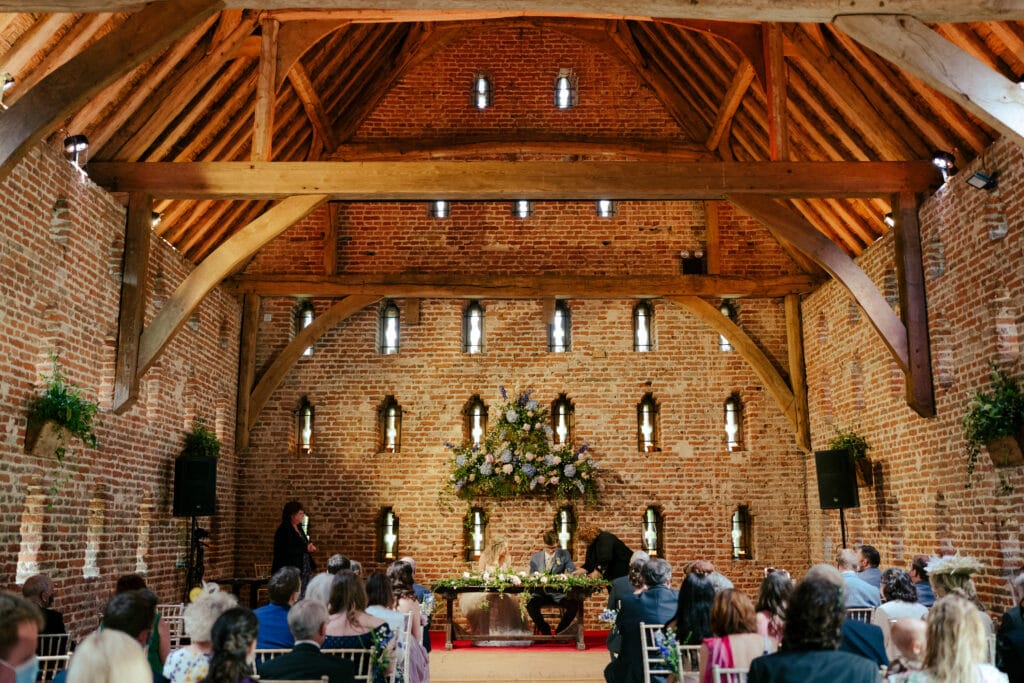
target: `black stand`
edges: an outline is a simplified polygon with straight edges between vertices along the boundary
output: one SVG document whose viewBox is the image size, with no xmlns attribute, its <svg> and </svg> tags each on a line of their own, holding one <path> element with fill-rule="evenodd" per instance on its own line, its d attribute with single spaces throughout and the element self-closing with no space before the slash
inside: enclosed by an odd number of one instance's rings
<svg viewBox="0 0 1024 683">
<path fill-rule="evenodd" d="M 840 514 L 840 518 L 842 541 L 842 546 L 844 549 L 847 548 L 847 541 L 845 519 L 844 512 L 844 508 L 840 507 L 839 510 Z"/>
<path fill-rule="evenodd" d="M 188 569 L 185 584 L 183 602 L 188 603 L 191 589 L 202 584 L 205 571 L 204 562 L 206 543 L 203 539 L 209 537 L 209 532 L 198 526 L 196 516 L 191 517 L 191 538 L 188 562 Z"/>
</svg>

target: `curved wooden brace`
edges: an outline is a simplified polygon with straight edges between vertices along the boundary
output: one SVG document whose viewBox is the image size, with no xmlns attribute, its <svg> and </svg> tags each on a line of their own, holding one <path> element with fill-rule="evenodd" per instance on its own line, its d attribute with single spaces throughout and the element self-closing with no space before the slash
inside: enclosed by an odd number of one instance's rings
<svg viewBox="0 0 1024 683">
<path fill-rule="evenodd" d="M 728 340 L 735 350 L 744 358 L 764 384 L 783 413 L 789 421 L 796 435 L 798 433 L 797 411 L 793 393 L 788 383 L 770 361 L 754 340 L 741 328 L 725 316 L 715 307 L 703 299 L 693 296 L 666 297 L 666 299 L 683 306 Z M 801 442 L 798 435 L 797 442 Z"/>
<path fill-rule="evenodd" d="M 247 430 L 251 430 L 256 418 L 268 401 L 270 396 L 276 389 L 307 348 L 337 324 L 376 302 L 381 297 L 362 295 L 355 295 L 347 297 L 336 303 L 296 335 L 292 340 L 278 355 L 253 389 L 250 397 Z"/>
<path fill-rule="evenodd" d="M 686 30 L 715 36 L 730 44 L 741 54 L 747 58 L 762 86 L 764 88 L 767 82 L 765 57 L 763 47 L 763 26 L 759 24 L 739 23 L 708 20 L 684 19 L 657 19 L 661 23 L 670 24 Z"/>
<path fill-rule="evenodd" d="M 182 282 L 141 336 L 139 355 L 139 376 L 143 375 L 154 362 L 172 337 L 183 325 L 208 292 L 267 243 L 298 221 L 305 217 L 328 199 L 327 195 L 293 196 L 281 201 L 233 235 L 198 265 Z"/>
<path fill-rule="evenodd" d="M 807 256 L 823 268 L 853 296 L 905 374 L 909 371 L 907 336 L 906 327 L 889 305 L 876 286 L 848 255 L 798 214 L 765 197 L 729 195 L 728 199 L 736 206 L 763 223 L 777 239 L 786 243 Z"/>
<path fill-rule="evenodd" d="M 308 20 L 282 23 L 278 36 L 277 67 L 275 85 L 275 91 L 282 86 L 290 71 L 306 52 L 329 35 L 342 28 L 351 24 L 351 20 L 339 20 L 330 21 Z"/>
<path fill-rule="evenodd" d="M 57 128 L 78 109 L 109 85 L 184 35 L 224 6 L 219 0 L 169 0 L 151 3 L 47 76 L 28 91 L 0 116 L 0 177 L 4 177 L 27 150 Z"/>
</svg>

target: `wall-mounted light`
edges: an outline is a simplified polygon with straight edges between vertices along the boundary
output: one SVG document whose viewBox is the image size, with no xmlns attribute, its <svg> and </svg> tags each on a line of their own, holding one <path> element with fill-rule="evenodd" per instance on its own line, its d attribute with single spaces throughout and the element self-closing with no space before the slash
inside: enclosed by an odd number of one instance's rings
<svg viewBox="0 0 1024 683">
<path fill-rule="evenodd" d="M 529 218 L 532 214 L 532 205 L 530 200 L 515 200 L 512 205 L 512 213 L 516 218 L 523 219 Z"/>
<path fill-rule="evenodd" d="M 389 562 L 397 559 L 399 544 L 399 520 L 392 507 L 388 506 L 382 509 L 377 521 L 377 562 Z"/>
<path fill-rule="evenodd" d="M 955 162 L 955 157 L 952 153 L 945 151 L 938 150 L 932 153 L 932 162 L 942 173 L 944 181 L 959 172 Z"/>
<path fill-rule="evenodd" d="M 596 200 L 596 215 L 601 218 L 607 218 L 614 217 L 617 212 L 617 206 L 615 201 L 606 199 Z"/>
<path fill-rule="evenodd" d="M 574 70 L 570 68 L 560 68 L 554 83 L 554 104 L 557 109 L 569 109 L 578 105 L 578 77 Z"/>
<path fill-rule="evenodd" d="M 884 215 L 883 220 L 886 225 L 890 227 L 895 227 L 895 220 L 893 212 L 889 212 Z"/>
<path fill-rule="evenodd" d="M 997 188 L 997 183 L 996 174 L 994 173 L 990 175 L 980 171 L 976 171 L 975 173 L 966 179 L 967 184 L 975 188 L 988 191 Z"/>
<path fill-rule="evenodd" d="M 162 219 L 162 214 L 155 211 L 151 213 L 151 228 L 155 228 L 161 223 Z"/>
<path fill-rule="evenodd" d="M 680 251 L 681 263 L 681 272 L 684 274 L 706 274 L 707 271 L 705 257 L 705 250 L 701 247 L 694 249 L 684 249 Z"/>
<path fill-rule="evenodd" d="M 430 203 L 428 211 L 430 216 L 436 219 L 444 219 L 450 217 L 450 203 L 446 200 L 435 200 Z"/>
<path fill-rule="evenodd" d="M 9 109 L 7 105 L 3 103 L 4 94 L 12 88 L 15 82 L 14 77 L 8 72 L 0 73 L 0 105 L 4 110 Z"/>
<path fill-rule="evenodd" d="M 89 145 L 88 139 L 85 135 L 79 134 L 77 135 L 69 136 L 64 139 L 63 144 L 65 157 L 80 166 L 84 165 L 85 161 L 85 153 L 88 149 Z"/>
</svg>

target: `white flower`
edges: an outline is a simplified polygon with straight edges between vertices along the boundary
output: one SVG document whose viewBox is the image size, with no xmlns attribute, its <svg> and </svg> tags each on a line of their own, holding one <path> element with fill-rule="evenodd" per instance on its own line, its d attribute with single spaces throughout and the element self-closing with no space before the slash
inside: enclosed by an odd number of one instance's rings
<svg viewBox="0 0 1024 683">
<path fill-rule="evenodd" d="M 469 579 L 470 577 L 471 576 L 469 571 L 464 571 L 462 575 L 464 579 Z"/>
</svg>

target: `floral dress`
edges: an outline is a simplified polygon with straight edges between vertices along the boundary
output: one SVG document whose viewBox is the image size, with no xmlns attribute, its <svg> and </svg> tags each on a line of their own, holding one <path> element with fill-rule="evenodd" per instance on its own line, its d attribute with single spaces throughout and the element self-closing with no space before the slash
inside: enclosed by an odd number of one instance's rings
<svg viewBox="0 0 1024 683">
<path fill-rule="evenodd" d="M 197 683 L 206 677 L 211 659 L 211 654 L 196 653 L 185 647 L 174 651 L 167 657 L 163 670 L 163 675 L 171 683 Z"/>
</svg>

